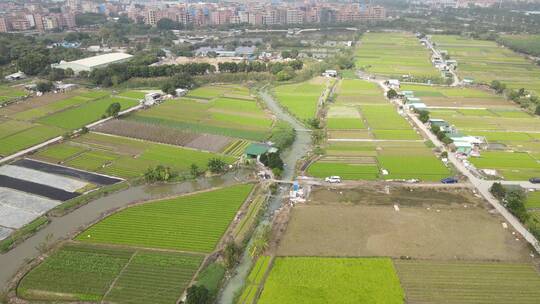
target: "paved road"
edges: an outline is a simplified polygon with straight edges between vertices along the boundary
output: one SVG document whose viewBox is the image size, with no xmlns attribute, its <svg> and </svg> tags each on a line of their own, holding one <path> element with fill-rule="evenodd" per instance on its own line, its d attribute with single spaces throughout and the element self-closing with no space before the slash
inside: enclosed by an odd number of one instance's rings
<svg viewBox="0 0 540 304">
<path fill-rule="evenodd" d="M 455 70 L 450 70 L 447 72 L 450 72 L 452 74 L 453 80 L 452 84 L 449 86 L 458 86 L 460 83 L 457 73 L 456 74 Z M 441 58 L 443 58 L 442 57 L 439 51 L 435 48 L 431 42 L 432 41 L 428 41 L 428 46 L 434 54 Z"/>
<path fill-rule="evenodd" d="M 436 146 L 443 151 L 447 151 L 448 155 L 448 159 L 457 169 L 460 173 L 467 177 L 481 195 L 496 209 L 515 230 L 519 233 L 540 253 L 540 244 L 536 238 L 532 235 L 518 219 L 514 216 L 495 198 L 491 194 L 489 190 L 493 182 L 481 179 L 476 176 L 456 157 L 455 153 L 447 150 L 445 146 L 412 112 L 405 110 L 406 114 L 409 118 L 422 132 Z M 540 185 L 532 184 L 527 181 L 518 181 L 514 182 L 508 181 L 504 181 L 503 184 L 512 184 L 521 185 L 522 187 L 540 189 Z M 384 80 L 377 80 L 376 83 L 383 88 L 385 95 L 389 88 L 384 84 Z"/>
</svg>

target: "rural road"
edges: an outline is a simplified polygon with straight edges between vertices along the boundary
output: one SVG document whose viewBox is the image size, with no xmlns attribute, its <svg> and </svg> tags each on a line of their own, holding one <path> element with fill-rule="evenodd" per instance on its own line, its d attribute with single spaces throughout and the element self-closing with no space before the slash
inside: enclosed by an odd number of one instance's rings
<svg viewBox="0 0 540 304">
<path fill-rule="evenodd" d="M 511 214 L 497 199 L 492 196 L 489 190 L 493 182 L 484 180 L 477 177 L 456 157 L 455 153 L 448 151 L 442 142 L 417 118 L 415 114 L 406 109 L 404 111 L 408 117 L 414 124 L 418 128 L 419 128 L 426 137 L 433 142 L 434 145 L 443 151 L 447 151 L 448 155 L 448 159 L 460 173 L 467 177 L 480 194 L 502 215 L 508 223 L 532 245 L 539 254 L 540 252 L 540 244 L 537 240 L 516 217 Z M 531 184 L 529 181 L 505 182 L 502 184 L 514 184 L 521 185 L 526 188 L 531 188 L 540 189 L 540 185 Z M 383 89 L 385 96 L 389 88 L 384 84 L 384 80 L 374 81 Z"/>
<path fill-rule="evenodd" d="M 450 69 L 449 72 L 452 74 L 453 80 L 452 84 L 449 86 L 458 86 L 460 83 L 457 73 L 456 74 L 455 70 Z M 442 60 L 442 57 L 439 51 L 435 48 L 430 40 L 426 39 L 428 46 L 431 50 L 433 54 L 441 58 Z"/>
</svg>

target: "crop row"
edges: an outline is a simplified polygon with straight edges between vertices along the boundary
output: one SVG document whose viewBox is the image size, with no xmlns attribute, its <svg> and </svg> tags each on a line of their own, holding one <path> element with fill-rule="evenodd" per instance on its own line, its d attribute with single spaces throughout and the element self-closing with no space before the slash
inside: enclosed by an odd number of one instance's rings
<svg viewBox="0 0 540 304">
<path fill-rule="evenodd" d="M 121 244 L 145 247 L 162 248 L 206 252 L 212 251 L 233 218 L 238 208 L 244 201 L 251 190 L 251 185 L 243 184 L 217 190 L 165 200 L 152 202 L 132 207 L 112 215 L 80 234 L 77 239 L 85 242 L 98 243 Z"/>
</svg>

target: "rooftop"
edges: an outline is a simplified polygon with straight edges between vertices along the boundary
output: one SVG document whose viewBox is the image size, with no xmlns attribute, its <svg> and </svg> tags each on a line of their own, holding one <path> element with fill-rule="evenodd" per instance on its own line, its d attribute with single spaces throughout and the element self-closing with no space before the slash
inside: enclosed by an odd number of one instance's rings
<svg viewBox="0 0 540 304">
<path fill-rule="evenodd" d="M 78 64 L 83 66 L 92 67 L 98 66 L 104 64 L 110 63 L 121 60 L 127 59 L 133 57 L 132 55 L 125 53 L 107 53 L 109 54 L 105 54 L 72 61 L 72 63 Z"/>
</svg>

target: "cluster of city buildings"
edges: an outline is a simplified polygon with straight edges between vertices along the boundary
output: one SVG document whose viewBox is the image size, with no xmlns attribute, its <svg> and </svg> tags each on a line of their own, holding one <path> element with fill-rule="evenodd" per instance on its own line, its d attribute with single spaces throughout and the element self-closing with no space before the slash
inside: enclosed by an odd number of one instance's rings
<svg viewBox="0 0 540 304">
<path fill-rule="evenodd" d="M 142 22 L 149 25 L 156 25 L 162 19 L 167 18 L 184 25 L 201 26 L 236 24 L 249 24 L 262 26 L 310 24 L 317 23 L 329 24 L 334 23 L 349 23 L 370 20 L 380 20 L 386 18 L 386 10 L 383 6 L 372 5 L 367 2 L 357 3 L 345 3 L 320 1 L 318 0 L 302 2 L 258 1 L 253 0 L 233 2 L 229 1 L 221 1 L 212 3 L 184 1 L 177 2 L 163 1 L 156 0 L 144 2 L 135 0 L 107 0 L 103 1 L 81 0 L 52 0 L 48 1 L 35 0 L 31 1 L 20 1 L 0 2 L 0 32 L 37 30 L 38 31 L 49 31 L 76 28 L 75 18 L 78 14 L 89 13 L 103 14 L 105 16 L 126 16 L 137 22 Z"/>
<path fill-rule="evenodd" d="M 291 25 L 320 23 L 324 24 L 339 23 L 350 23 L 369 20 L 382 20 L 386 18 L 386 11 L 384 7 L 365 3 L 337 3 L 317 1 L 303 2 L 287 2 L 279 3 L 266 1 L 255 1 L 251 2 L 235 3 L 234 2 L 179 4 L 174 5 L 166 4 L 156 4 L 148 5 L 143 8 L 133 4 L 128 7 L 127 12 L 130 19 L 151 25 L 155 25 L 162 19 L 167 18 L 184 25 L 202 26 L 209 25 L 246 24 L 267 26 L 278 25 Z"/>
<path fill-rule="evenodd" d="M 481 7 L 487 8 L 496 5 L 498 6 L 501 2 L 501 0 L 412 0 L 410 3 L 413 5 L 418 5 L 427 6 L 433 9 L 456 8 L 467 8 L 472 6 Z"/>
<path fill-rule="evenodd" d="M 23 31 L 36 30 L 41 32 L 76 28 L 76 23 L 75 18 L 76 14 L 88 12 L 97 13 L 104 13 L 105 4 L 98 4 L 97 2 L 76 0 L 66 0 L 65 3 L 47 2 L 44 1 L 0 2 L 0 32 Z"/>
</svg>

